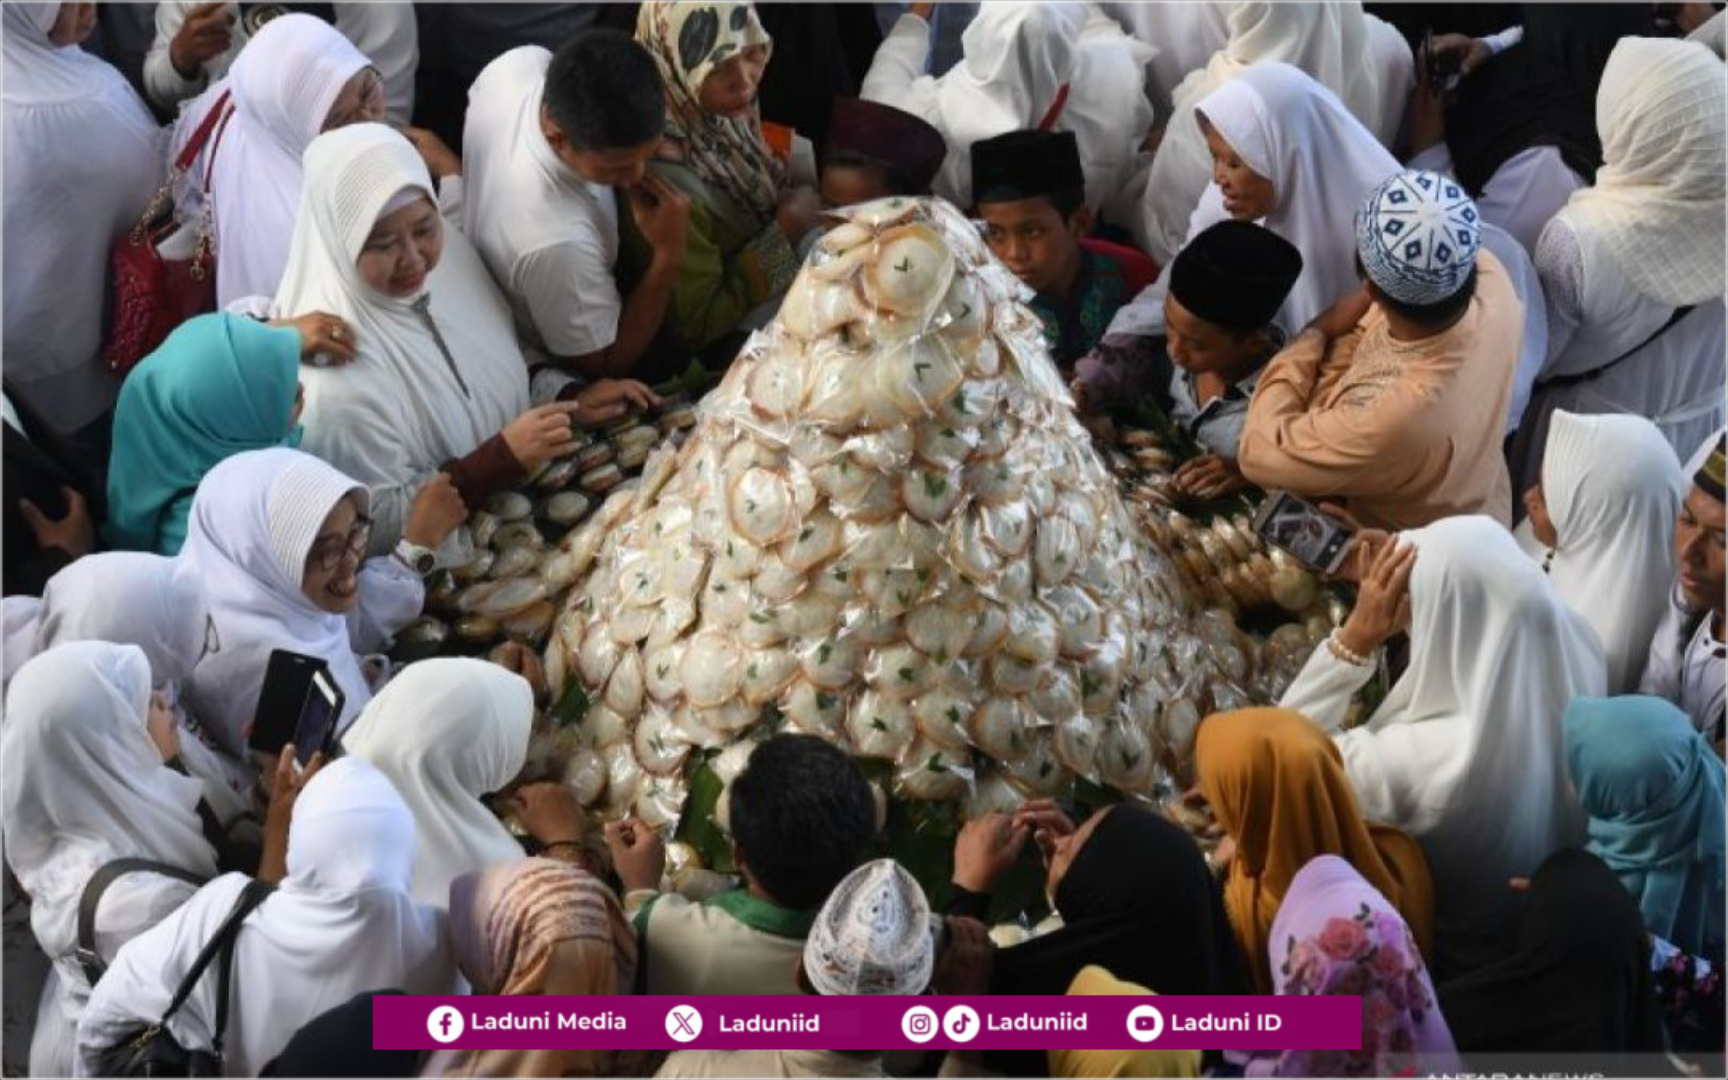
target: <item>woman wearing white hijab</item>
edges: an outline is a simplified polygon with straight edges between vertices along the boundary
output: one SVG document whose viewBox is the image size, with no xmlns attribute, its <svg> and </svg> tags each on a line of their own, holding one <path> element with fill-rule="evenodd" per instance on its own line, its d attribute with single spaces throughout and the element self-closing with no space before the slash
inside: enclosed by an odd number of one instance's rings
<svg viewBox="0 0 1728 1080">
<path fill-rule="evenodd" d="M 1543 281 L 1550 332 L 1547 363 L 1513 454 L 1514 483 L 1528 485 L 1539 476 L 1549 414 L 1560 407 L 1575 413 L 1630 413 L 1654 420 L 1677 453 L 1687 453 L 1724 422 L 1722 355 L 1728 347 L 1723 298 L 1727 275 L 1721 239 L 1725 224 L 1723 158 L 1728 149 L 1728 97 L 1722 61 L 1697 42 L 1627 37 L 1614 46 L 1598 88 L 1596 118 L 1605 160 L 1592 187 L 1577 191 L 1544 230 L 1536 246 L 1535 263 Z"/>
<path fill-rule="evenodd" d="M 1230 152 L 1193 211 L 1189 237 L 1226 218 L 1257 221 L 1296 247 L 1303 255 L 1303 270 L 1275 321 L 1291 336 L 1360 283 L 1355 270 L 1354 218 L 1367 195 L 1401 167 L 1333 92 L 1300 69 L 1286 63 L 1258 63 L 1226 82 L 1187 111 L 1210 124 Z M 1114 318 L 1109 333 L 1151 336 L 1163 334 L 1163 302 L 1169 286 L 1163 275 Z M 1269 184 L 1270 192 L 1261 201 L 1246 197 L 1241 175 L 1257 188 Z M 1210 156 L 1203 139 L 1200 152 Z"/>
<path fill-rule="evenodd" d="M 304 452 L 279 448 L 235 454 L 212 469 L 201 483 L 192 508 L 183 558 L 203 581 L 214 636 L 220 647 L 199 661 L 186 688 L 189 707 L 215 741 L 238 760 L 246 759 L 246 737 L 272 650 L 284 649 L 324 660 L 346 699 L 337 730 L 343 730 L 370 700 L 374 687 L 357 654 L 381 649 L 392 634 L 418 615 L 425 596 L 421 578 L 397 559 L 365 559 L 367 492 L 358 482 Z"/>
<path fill-rule="evenodd" d="M 0 607 L 4 617 L 4 673 L 0 690 L 10 685 L 12 677 L 29 659 L 61 645 L 84 640 L 138 646 L 148 661 L 154 685 L 186 735 L 181 741 L 181 758 L 188 771 L 204 783 L 206 800 L 221 822 L 230 823 L 251 810 L 250 776 L 235 770 L 197 735 L 197 723 L 180 702 L 180 689 L 204 655 L 219 648 L 208 614 L 202 582 L 185 560 L 134 552 L 105 552 L 82 557 L 51 578 L 40 597 L 7 597 Z"/>
<path fill-rule="evenodd" d="M 1129 37 L 1093 4 L 984 3 L 962 35 L 963 59 L 941 76 L 924 75 L 929 46 L 928 24 L 915 14 L 903 15 L 883 43 L 861 85 L 860 97 L 896 107 L 924 119 L 944 134 L 950 152 L 932 187 L 935 193 L 961 206 L 971 205 L 970 147 L 972 143 L 1020 129 L 1073 131 L 1079 143 L 1088 203 L 1095 211 L 1133 182 L 1139 147 L 1154 120 L 1143 90 L 1144 68 L 1153 50 Z"/>
<path fill-rule="evenodd" d="M 274 295 L 286 265 L 300 200 L 303 152 L 319 132 L 349 123 L 384 119 L 383 84 L 370 60 L 333 26 L 309 14 L 286 14 L 273 20 L 248 41 L 225 77 L 184 107 L 173 135 L 173 155 L 178 155 L 210 112 L 220 106 L 225 114 L 175 192 L 177 212 L 183 222 L 193 222 L 205 210 L 203 190 L 208 185 L 217 274 L 216 299 L 220 308 L 249 297 Z"/>
<path fill-rule="evenodd" d="M 415 843 L 416 821 L 386 778 L 362 761 L 343 759 L 324 767 L 305 784 L 294 805 L 288 840 L 286 879 L 246 918 L 236 939 L 225 1043 L 225 1076 L 255 1076 L 307 1022 L 364 991 L 387 987 L 413 994 L 452 993 L 456 975 L 444 948 L 441 917 L 407 895 Z M 216 932 L 249 879 L 230 873 L 205 886 L 185 906 L 123 949 L 93 995 L 78 1026 L 77 1076 L 93 1076 L 101 1054 L 135 1028 L 158 1021 L 195 957 Z M 217 978 L 206 975 L 167 1027 L 182 1046 L 208 1048 L 217 1008 Z"/>
<path fill-rule="evenodd" d="M 480 659 L 430 659 L 409 666 L 371 703 L 342 740 L 345 753 L 375 765 L 397 786 L 418 824 L 411 892 L 417 901 L 447 911 L 452 880 L 497 862 L 523 858 L 523 848 L 479 797 L 500 791 L 519 775 L 526 758 L 534 711 L 533 694 L 524 678 Z"/>
<path fill-rule="evenodd" d="M 1552 417 L 1540 483 L 1524 494 L 1529 515 L 1516 531 L 1521 546 L 1541 562 L 1560 597 L 1592 626 L 1604 646 L 1610 696 L 1636 692 L 1657 626 L 1667 609 L 1667 596 L 1676 572 L 1673 533 L 1688 481 L 1672 449 L 1652 422 L 1633 416 L 1581 416 L 1558 410 Z"/>
<path fill-rule="evenodd" d="M 153 703 L 150 667 L 142 651 L 133 646 L 84 641 L 52 649 L 24 665 L 8 692 L 6 725 L 0 739 L 0 773 L 4 780 L 4 832 L 6 859 L 30 901 L 31 925 L 39 945 L 54 965 L 43 988 L 30 1055 L 30 1076 L 65 1076 L 72 1071 L 74 1030 L 91 988 L 76 954 L 78 913 L 84 888 L 97 869 L 118 858 L 140 857 L 207 878 L 216 875 L 216 854 L 204 837 L 197 814 L 200 783 L 166 767 L 175 750 L 171 720 Z M 122 874 L 105 892 L 97 913 L 97 950 L 104 961 L 112 961 L 121 946 L 160 921 L 197 891 L 193 885 L 152 872 Z"/>
<path fill-rule="evenodd" d="M 325 133 L 312 141 L 305 154 L 306 177 L 286 270 L 273 304 L 275 312 L 325 311 L 342 318 L 354 334 L 355 360 L 347 365 L 304 370 L 303 446 L 371 488 L 372 553 L 389 552 L 402 535 L 415 492 L 436 473 L 447 471 L 468 508 L 478 507 L 493 492 L 517 484 L 538 465 L 576 449 L 570 421 L 588 408 L 580 400 L 530 407 L 528 368 L 518 344 L 509 307 L 470 242 L 440 217 L 427 167 L 403 134 L 370 122 Z"/>
<path fill-rule="evenodd" d="M 1359 3 L 1242 2 L 1228 13 L 1230 39 L 1203 69 L 1190 75 L 1174 92 L 1174 109 L 1154 158 L 1145 191 L 1143 215 L 1149 255 L 1167 266 L 1190 231 L 1189 222 L 1211 175 L 1211 160 L 1194 109 L 1209 95 L 1258 64 L 1281 61 L 1299 69 L 1336 94 L 1346 108 L 1384 148 L 1396 138 L 1415 72 L 1409 48 L 1393 28 L 1363 11 Z"/>
<path fill-rule="evenodd" d="M 1461 971 L 1493 957 L 1517 918 L 1517 894 L 1507 884 L 1511 877 L 1528 877 L 1554 850 L 1583 841 L 1585 819 L 1567 779 L 1561 734 L 1561 715 L 1574 696 L 1603 694 L 1606 682 L 1602 648 L 1588 624 L 1564 605 L 1550 583 L 1499 524 L 1484 516 L 1448 518 L 1383 544 L 1363 576 L 1363 588 L 1347 623 L 1317 648 L 1280 703 L 1309 717 L 1334 734 L 1365 818 L 1405 830 L 1423 844 L 1435 881 L 1437 963 L 1445 970 Z M 1406 669 L 1362 726 L 1342 732 L 1353 694 L 1374 677 L 1379 646 L 1396 632 L 1407 618 L 1410 656 Z"/>
<path fill-rule="evenodd" d="M 134 224 L 163 179 L 162 132 L 137 94 L 114 67 L 84 52 L 77 44 L 94 26 L 95 4 L 7 3 L 0 7 L 3 50 L 3 225 L 6 247 L 2 280 L 7 385 L 26 398 L 57 432 L 67 435 L 91 425 L 113 407 L 120 384 L 101 361 L 110 245 Z"/>
</svg>

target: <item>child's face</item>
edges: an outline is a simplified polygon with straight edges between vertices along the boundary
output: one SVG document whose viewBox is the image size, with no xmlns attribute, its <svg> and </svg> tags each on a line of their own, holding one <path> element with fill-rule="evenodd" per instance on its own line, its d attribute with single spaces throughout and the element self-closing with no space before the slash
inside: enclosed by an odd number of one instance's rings
<svg viewBox="0 0 1728 1080">
<path fill-rule="evenodd" d="M 846 165 L 831 165 L 823 168 L 820 179 L 820 196 L 823 207 L 827 209 L 857 205 L 896 194 L 889 187 L 880 171 L 869 167 Z"/>
<path fill-rule="evenodd" d="M 1260 333 L 1238 333 L 1199 318 L 1182 305 L 1173 295 L 1167 295 L 1164 304 L 1167 354 L 1175 365 L 1192 374 L 1216 374 L 1233 379 L 1249 367 L 1263 350 L 1265 343 Z"/>
<path fill-rule="evenodd" d="M 985 238 L 993 253 L 1030 288 L 1039 293 L 1061 292 L 1070 282 L 1079 262 L 1080 242 L 1088 223 L 1086 210 L 1082 208 L 1066 221 L 1048 198 L 1036 197 L 1021 200 L 983 203 L 977 208 L 986 225 Z"/>
</svg>

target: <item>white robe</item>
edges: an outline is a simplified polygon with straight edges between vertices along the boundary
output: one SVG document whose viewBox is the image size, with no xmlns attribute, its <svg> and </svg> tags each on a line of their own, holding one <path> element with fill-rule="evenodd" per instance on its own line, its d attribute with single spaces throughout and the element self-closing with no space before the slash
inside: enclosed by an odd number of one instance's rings
<svg viewBox="0 0 1728 1080">
<path fill-rule="evenodd" d="M 1135 39 L 1158 50 L 1148 63 L 1147 91 L 1157 117 L 1163 122 L 1171 115 L 1174 91 L 1186 77 L 1204 67 L 1213 54 L 1224 48 L 1229 39 L 1228 15 L 1234 4 L 1229 0 L 1175 0 L 1168 2 L 1152 3 L 1130 1 L 1099 3 L 1099 7 Z"/>
<path fill-rule="evenodd" d="M 970 147 L 973 143 L 1012 131 L 1037 127 L 1057 103 L 1064 85 L 1069 94 L 1050 130 L 1074 132 L 1086 180 L 1087 204 L 1096 210 L 1131 184 L 1141 164 L 1138 148 L 1152 124 L 1152 109 L 1143 92 L 1144 67 L 1153 51 L 1130 37 L 1091 4 L 1050 4 L 995 2 L 983 5 L 963 36 L 964 59 L 941 77 L 924 75 L 929 50 L 928 25 L 914 15 L 902 16 L 883 43 L 861 86 L 860 96 L 919 116 L 943 133 L 949 153 L 933 185 L 934 192 L 962 207 L 971 205 Z"/>
<path fill-rule="evenodd" d="M 246 919 L 236 940 L 225 1050 L 225 1076 L 256 1076 L 307 1022 L 364 991 L 391 988 L 414 994 L 450 994 L 456 982 L 438 913 L 413 901 L 406 890 L 414 848 L 415 820 L 387 780 L 364 762 L 347 759 L 334 762 L 314 777 L 298 798 L 289 835 L 287 877 Z M 135 1027 L 158 1020 L 198 952 L 219 928 L 248 879 L 231 873 L 206 886 L 172 916 L 124 947 L 90 999 L 78 1026 L 77 1076 L 91 1076 L 99 1054 Z M 209 1047 L 216 1011 L 217 980 L 213 973 L 202 979 L 167 1028 L 184 1046 Z"/>
<path fill-rule="evenodd" d="M 182 221 L 192 221 L 206 211 L 203 189 L 207 182 L 217 268 L 216 296 L 218 308 L 253 295 L 274 295 L 282 277 L 300 203 L 303 153 L 320 131 L 344 84 L 371 62 L 338 30 L 311 15 L 291 14 L 275 18 L 252 38 L 225 78 L 184 107 L 173 135 L 173 154 L 177 156 L 224 93 L 231 93 L 227 121 L 220 123 L 176 189 L 176 212 Z"/>
<path fill-rule="evenodd" d="M 376 64 L 383 78 L 389 118 L 399 123 L 408 123 L 412 116 L 418 54 L 418 27 L 411 3 L 333 3 L 335 27 Z M 172 42 L 190 12 L 205 0 L 163 0 L 154 7 L 155 38 L 143 63 L 142 74 L 146 94 L 158 105 L 168 109 L 204 90 L 211 80 L 223 78 L 250 38 L 239 17 L 230 24 L 230 48 L 206 61 L 193 79 L 187 80 L 174 68 L 170 54 Z"/>
<path fill-rule="evenodd" d="M 1230 39 L 1203 68 L 1191 74 L 1175 91 L 1173 110 L 1154 158 L 1146 188 L 1142 215 L 1151 257 L 1167 266 L 1188 233 L 1189 221 L 1212 175 L 1211 159 L 1194 109 L 1209 95 L 1261 62 L 1284 62 L 1301 69 L 1333 92 L 1384 148 L 1395 141 L 1413 79 L 1413 61 L 1408 47 L 1391 27 L 1363 12 L 1359 3 L 1242 2 L 1232 7 L 1228 19 Z"/>
<path fill-rule="evenodd" d="M 1587 623 L 1565 606 L 1547 579 L 1499 524 L 1484 516 L 1450 518 L 1402 535 L 1419 551 L 1409 587 L 1412 612 L 1409 666 L 1363 726 L 1340 732 L 1352 695 L 1372 677 L 1375 667 L 1346 664 L 1322 642 L 1280 701 L 1333 733 L 1365 818 L 1407 830 L 1421 842 L 1431 867 L 1437 896 L 1436 933 L 1442 966 L 1459 971 L 1499 955 L 1502 936 L 1516 928 L 1519 904 L 1508 878 L 1529 875 L 1556 849 L 1584 841 L 1585 818 L 1567 779 L 1560 725 L 1565 706 L 1576 696 L 1602 696 L 1607 685 L 1601 645 Z"/>
<path fill-rule="evenodd" d="M 410 891 L 418 902 L 447 911 L 450 885 L 456 878 L 494 863 L 523 857 L 523 848 L 478 797 L 500 790 L 522 771 L 534 715 L 532 692 L 524 679 L 494 664 L 476 659 L 430 659 L 407 667 L 370 705 L 342 740 L 345 753 L 374 765 L 393 783 L 414 814 L 418 836 Z"/>
<path fill-rule="evenodd" d="M 1291 338 L 1335 301 L 1358 287 L 1354 222 L 1357 209 L 1377 185 L 1400 169 L 1397 161 L 1345 107 L 1338 97 L 1303 71 L 1284 63 L 1259 63 L 1223 85 L 1197 106 L 1255 172 L 1272 181 L 1277 205 L 1260 223 L 1296 247 L 1303 256 L 1303 270 L 1274 320 Z M 1168 276 L 1163 275 L 1115 315 L 1108 333 L 1155 336 L 1163 334 L 1163 301 L 1168 289 Z M 1227 218 L 1218 186 L 1209 182 L 1188 226 L 1188 238 Z"/>
<path fill-rule="evenodd" d="M 31 923 L 37 942 L 54 966 L 43 991 L 31 1051 L 31 1075 L 65 1075 L 71 1070 L 73 1030 L 91 988 L 76 957 L 78 908 L 86 883 L 101 866 L 121 857 L 141 857 L 207 877 L 216 874 L 216 855 L 203 835 L 197 813 L 200 783 L 167 768 L 145 728 L 152 691 L 150 666 L 141 649 L 129 645 L 85 641 L 54 648 L 24 665 L 7 693 L 7 720 L 0 738 L 0 771 L 4 780 L 5 857 L 31 901 Z M 105 893 L 98 909 L 97 951 L 110 960 L 121 946 L 183 903 L 195 890 L 176 880 L 144 872 L 124 875 Z"/>
<path fill-rule="evenodd" d="M 108 261 L 111 244 L 133 226 L 163 182 L 162 132 L 137 94 L 114 67 L 74 46 L 53 47 L 47 37 L 60 5 L 9 2 L 0 7 L 4 56 L 0 101 L 3 105 L 3 200 L 4 270 L 0 282 L 6 380 L 62 435 L 83 428 L 112 408 L 121 382 L 109 372 L 100 354 L 107 333 Z"/>
<path fill-rule="evenodd" d="M 1648 657 L 1653 636 L 1668 607 L 1667 596 L 1676 572 L 1673 533 L 1688 482 L 1671 447 L 1649 420 L 1625 415 L 1577 416 L 1561 411 L 1552 416 L 1542 482 L 1545 501 L 1559 540 L 1547 572 L 1559 596 L 1591 625 L 1604 645 L 1610 695 L 1636 693 Z"/>
<path fill-rule="evenodd" d="M 323 462 L 300 451 L 277 448 L 236 454 L 209 470 L 195 497 L 182 556 L 203 580 L 216 646 L 198 663 L 185 689 L 192 712 L 228 754 L 243 760 L 247 755 L 244 730 L 253 717 L 271 651 L 283 649 L 324 659 L 346 699 L 337 730 L 344 730 L 371 698 L 373 687 L 356 653 L 381 648 L 395 631 L 417 617 L 425 599 L 421 579 L 396 559 L 372 559 L 361 566 L 358 608 L 347 617 L 318 609 L 302 591 L 305 560 L 326 518 L 344 496 L 359 494 L 365 513 L 365 487 Z"/>
<path fill-rule="evenodd" d="M 307 150 L 301 207 L 285 273 L 272 305 L 277 315 L 319 310 L 343 317 L 354 330 L 357 357 L 350 365 L 303 370 L 305 448 L 368 486 L 372 492 L 373 553 L 387 552 L 398 541 L 417 490 L 447 462 L 470 454 L 530 407 L 528 367 L 517 342 L 511 311 L 474 248 L 458 230 L 444 226 L 442 256 L 417 298 L 394 298 L 375 292 L 361 280 L 356 264 L 370 232 L 392 198 L 407 189 L 419 190 L 436 204 L 436 196 L 423 160 L 403 136 L 382 124 L 359 124 L 320 135 Z"/>
</svg>

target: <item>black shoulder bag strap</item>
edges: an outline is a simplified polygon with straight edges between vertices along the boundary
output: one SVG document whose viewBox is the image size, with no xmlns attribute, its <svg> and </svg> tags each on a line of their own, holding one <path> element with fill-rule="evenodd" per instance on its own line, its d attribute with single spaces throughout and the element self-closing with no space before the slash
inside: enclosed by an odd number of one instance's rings
<svg viewBox="0 0 1728 1080">
<path fill-rule="evenodd" d="M 183 979 L 167 1009 L 154 1026 L 165 1030 L 168 1022 L 184 1004 L 209 966 L 219 955 L 221 960 L 215 1021 L 212 1039 L 213 1054 L 220 1060 L 227 1019 L 231 979 L 232 955 L 241 926 L 248 915 L 275 889 L 274 885 L 253 879 L 249 880 L 215 935 L 202 949 Z"/>
<path fill-rule="evenodd" d="M 1566 387 L 1594 381 L 1612 368 L 1641 351 L 1666 333 L 1694 309 L 1695 305 L 1687 305 L 1676 308 L 1668 319 L 1644 340 L 1606 363 L 1587 371 L 1538 380 L 1534 388 L 1540 390 L 1558 387 Z"/>
<path fill-rule="evenodd" d="M 77 946 L 74 956 L 82 968 L 90 986 L 94 987 L 107 967 L 96 948 L 96 919 L 101 898 L 112 883 L 120 877 L 130 872 L 151 872 L 183 881 L 196 887 L 206 884 L 209 879 L 174 866 L 141 858 L 122 858 L 105 863 L 90 878 L 81 893 L 77 921 Z"/>
</svg>

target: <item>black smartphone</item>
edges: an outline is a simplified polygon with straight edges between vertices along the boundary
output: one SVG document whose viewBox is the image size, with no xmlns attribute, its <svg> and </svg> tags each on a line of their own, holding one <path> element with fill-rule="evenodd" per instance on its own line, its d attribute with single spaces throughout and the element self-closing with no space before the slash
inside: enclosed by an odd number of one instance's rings
<svg viewBox="0 0 1728 1080">
<path fill-rule="evenodd" d="M 286 744 L 293 743 L 297 760 L 304 766 L 317 752 L 329 750 L 336 725 L 346 699 L 322 659 L 279 649 L 271 652 L 254 717 L 254 724 L 248 744 L 251 749 L 275 756 Z"/>
<path fill-rule="evenodd" d="M 1310 569 L 1325 574 L 1335 573 L 1346 555 L 1352 534 L 1349 527 L 1290 492 L 1269 492 L 1254 520 L 1255 531 L 1266 542 L 1283 550 Z"/>
</svg>

